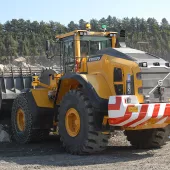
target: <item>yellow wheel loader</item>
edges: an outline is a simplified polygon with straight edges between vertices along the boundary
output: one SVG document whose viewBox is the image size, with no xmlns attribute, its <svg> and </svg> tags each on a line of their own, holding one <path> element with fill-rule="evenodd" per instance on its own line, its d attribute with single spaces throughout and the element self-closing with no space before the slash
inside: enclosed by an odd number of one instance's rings
<svg viewBox="0 0 170 170">
<path fill-rule="evenodd" d="M 87 25 L 86 30 L 79 30 L 56 36 L 55 46 L 52 46 L 48 40 L 46 44 L 47 56 L 50 59 L 50 49 L 57 50 L 55 54 L 60 62 L 60 71 L 58 72 L 52 69 L 44 70 L 40 76 L 33 75 L 32 88 L 26 89 L 16 97 L 13 103 L 11 121 L 13 134 L 15 141 L 22 144 L 43 139 L 44 134 L 48 134 L 52 129 L 59 134 L 62 143 L 67 152 L 73 154 L 89 154 L 102 151 L 106 148 L 111 132 L 115 130 L 123 130 L 128 139 L 132 145 L 138 148 L 155 148 L 160 147 L 165 144 L 167 136 L 167 128 L 170 123 L 170 66 L 169 62 L 151 54 L 138 50 L 127 47 L 125 43 L 125 31 L 122 30 L 119 35 L 117 32 L 107 32 L 103 26 L 104 30 L 100 32 L 95 32 L 91 30 L 91 26 Z"/>
</svg>

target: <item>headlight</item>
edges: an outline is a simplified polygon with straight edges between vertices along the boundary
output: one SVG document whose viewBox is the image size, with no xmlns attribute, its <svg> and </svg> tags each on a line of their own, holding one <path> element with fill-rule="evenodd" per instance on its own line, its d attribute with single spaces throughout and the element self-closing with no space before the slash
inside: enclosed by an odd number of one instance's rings
<svg viewBox="0 0 170 170">
<path fill-rule="evenodd" d="M 80 32 L 80 35 L 84 35 L 84 32 Z"/>
<path fill-rule="evenodd" d="M 89 33 L 82 31 L 79 32 L 80 36 L 87 35 Z"/>
<path fill-rule="evenodd" d="M 127 94 L 130 95 L 131 93 L 131 83 L 129 82 L 128 81 L 126 85 L 127 87 Z"/>
<path fill-rule="evenodd" d="M 147 67 L 147 62 L 143 62 L 138 64 L 140 65 L 138 66 L 143 67 Z"/>
<path fill-rule="evenodd" d="M 147 67 L 147 63 L 145 62 L 143 62 L 143 67 Z"/>
<path fill-rule="evenodd" d="M 110 33 L 109 36 L 112 37 L 114 36 L 115 38 L 116 34 L 112 33 Z"/>
<path fill-rule="evenodd" d="M 133 84 L 134 80 L 133 82 L 133 76 L 130 75 L 132 74 L 127 74 L 126 88 L 126 91 L 127 95 L 132 95 L 134 93 Z"/>
<path fill-rule="evenodd" d="M 165 63 L 166 68 L 167 67 L 170 67 L 170 63 Z"/>
</svg>

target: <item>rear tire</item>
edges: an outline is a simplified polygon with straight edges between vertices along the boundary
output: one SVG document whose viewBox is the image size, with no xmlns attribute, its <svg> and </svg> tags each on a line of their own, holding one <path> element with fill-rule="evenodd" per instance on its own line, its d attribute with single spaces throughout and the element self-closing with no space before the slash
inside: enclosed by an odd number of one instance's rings
<svg viewBox="0 0 170 170">
<path fill-rule="evenodd" d="M 59 122 L 59 133 L 61 137 L 61 141 L 63 144 L 63 146 L 68 153 L 80 155 L 85 154 L 90 154 L 103 151 L 106 147 L 108 143 L 109 135 L 105 135 L 100 132 L 97 132 L 94 127 L 94 116 L 93 118 L 94 109 L 91 104 L 88 98 L 81 91 L 77 90 L 71 90 L 64 96 L 61 102 L 59 110 L 59 114 L 58 118 Z M 65 122 L 66 118 L 66 114 L 70 108 L 73 108 L 78 112 L 80 120 L 80 127 L 79 132 L 78 134 L 74 136 L 70 136 L 68 131 L 66 127 L 67 127 L 66 123 Z"/>
<path fill-rule="evenodd" d="M 131 144 L 133 146 L 138 149 L 144 149 L 159 148 L 165 144 L 168 138 L 168 131 L 167 127 L 165 128 L 154 129 L 140 130 L 127 130 L 124 132 L 127 137 L 127 139 Z"/>
<path fill-rule="evenodd" d="M 32 142 L 38 142 L 42 140 L 48 136 L 49 135 L 49 131 L 47 130 L 32 129 L 33 123 L 32 118 L 32 114 L 29 108 L 28 107 L 28 100 L 26 96 L 26 94 L 21 94 L 14 100 L 13 104 L 11 116 L 11 121 L 12 133 L 12 137 L 17 143 L 24 144 Z M 20 130 L 19 126 L 18 128 L 17 117 L 17 113 L 20 108 L 23 111 L 24 115 L 24 130 Z"/>
</svg>

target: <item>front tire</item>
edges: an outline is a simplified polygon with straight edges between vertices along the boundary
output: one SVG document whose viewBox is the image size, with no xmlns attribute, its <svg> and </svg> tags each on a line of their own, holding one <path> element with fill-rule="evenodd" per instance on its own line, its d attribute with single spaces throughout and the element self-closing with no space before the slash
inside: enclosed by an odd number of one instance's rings
<svg viewBox="0 0 170 170">
<path fill-rule="evenodd" d="M 80 155 L 85 154 L 89 154 L 104 151 L 108 143 L 108 140 L 109 136 L 96 131 L 94 127 L 94 116 L 93 118 L 94 109 L 91 104 L 88 98 L 81 91 L 77 90 L 71 90 L 64 96 L 62 101 L 61 102 L 59 110 L 59 114 L 58 118 L 59 122 L 59 132 L 63 146 L 68 153 Z M 76 125 L 72 127 L 72 124 Z"/>
<path fill-rule="evenodd" d="M 32 142 L 38 142 L 44 139 L 49 135 L 49 131 L 48 130 L 34 129 L 32 128 L 33 124 L 31 109 L 31 108 L 28 107 L 28 100 L 26 94 L 19 94 L 15 100 L 14 100 L 12 109 L 11 118 L 12 136 L 12 137 L 17 143 L 24 144 Z"/>
</svg>

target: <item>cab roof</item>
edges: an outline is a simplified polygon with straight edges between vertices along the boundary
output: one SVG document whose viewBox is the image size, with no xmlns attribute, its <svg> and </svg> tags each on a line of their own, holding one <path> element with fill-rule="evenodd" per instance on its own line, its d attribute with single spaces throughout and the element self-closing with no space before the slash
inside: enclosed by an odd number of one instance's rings
<svg viewBox="0 0 170 170">
<path fill-rule="evenodd" d="M 83 32 L 87 32 L 87 35 L 95 35 L 102 36 L 106 36 L 110 34 L 117 34 L 117 32 L 97 32 L 93 31 L 81 30 L 75 30 L 73 31 L 68 33 L 57 35 L 56 38 L 60 39 L 74 35 L 76 33 Z"/>
</svg>

